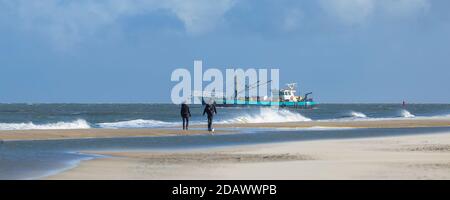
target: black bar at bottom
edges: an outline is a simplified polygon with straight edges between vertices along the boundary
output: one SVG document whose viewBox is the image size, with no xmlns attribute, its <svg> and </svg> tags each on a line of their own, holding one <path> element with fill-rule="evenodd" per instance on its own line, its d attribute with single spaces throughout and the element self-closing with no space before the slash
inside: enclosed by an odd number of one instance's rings
<svg viewBox="0 0 450 200">
<path fill-rule="evenodd" d="M 102 196 L 110 196 L 127 199 L 133 197 L 138 197 L 141 199 L 208 199 L 212 198 L 217 199 L 291 199 L 297 196 L 299 200 L 305 197 L 316 197 L 316 198 L 333 196 L 365 198 L 379 197 L 380 198 L 396 196 L 402 197 L 409 196 L 430 198 L 431 195 L 446 195 L 450 192 L 448 183 L 445 181 L 264 181 L 266 180 L 256 181 L 218 180 L 208 181 L 179 181 L 176 180 L 172 181 L 0 181 L 0 195 L 30 196 L 41 195 L 50 196 L 54 195 L 63 198 L 83 198 L 87 195 Z"/>
</svg>

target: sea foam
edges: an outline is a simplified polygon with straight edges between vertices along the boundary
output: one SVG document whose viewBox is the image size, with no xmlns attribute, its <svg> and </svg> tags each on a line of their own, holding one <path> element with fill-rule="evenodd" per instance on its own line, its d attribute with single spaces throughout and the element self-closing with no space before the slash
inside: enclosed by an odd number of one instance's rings
<svg viewBox="0 0 450 200">
<path fill-rule="evenodd" d="M 361 112 L 351 111 L 347 114 L 351 117 L 354 118 L 367 118 L 367 116 L 363 113 Z"/>
<path fill-rule="evenodd" d="M 112 129 L 121 128 L 147 128 L 164 127 L 168 127 L 177 125 L 177 123 L 160 121 L 158 120 L 151 120 L 139 119 L 135 119 L 137 120 L 122 121 L 116 122 L 98 123 L 97 125 L 101 128 L 114 128 Z"/>
<path fill-rule="evenodd" d="M 288 122 L 307 121 L 311 121 L 311 119 L 304 116 L 298 113 L 289 111 L 290 110 L 281 110 L 273 108 L 260 108 L 258 113 L 252 114 L 245 114 L 241 116 L 233 118 L 233 119 L 222 121 L 218 123 L 261 123 L 282 122 Z"/>
<path fill-rule="evenodd" d="M 87 129 L 91 128 L 91 127 L 88 122 L 82 119 L 78 119 L 70 122 L 63 122 L 63 121 L 52 123 L 40 124 L 36 124 L 32 122 L 22 123 L 0 123 L 0 130 L 33 130 L 54 129 Z"/>
<path fill-rule="evenodd" d="M 408 111 L 409 110 L 403 109 L 399 111 L 399 115 L 400 117 L 409 118 L 413 118 L 416 116 L 412 114 Z"/>
</svg>

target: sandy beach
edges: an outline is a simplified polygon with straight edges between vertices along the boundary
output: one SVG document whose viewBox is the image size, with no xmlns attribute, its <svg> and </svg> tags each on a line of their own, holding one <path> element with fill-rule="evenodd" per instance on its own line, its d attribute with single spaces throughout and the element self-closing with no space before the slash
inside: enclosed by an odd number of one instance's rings
<svg viewBox="0 0 450 200">
<path fill-rule="evenodd" d="M 67 171 L 45 178 L 49 179 L 450 179 L 450 133 L 435 134 L 355 139 L 325 140 L 277 143 L 215 148 L 190 150 L 191 151 L 144 151 L 122 152 L 85 152 L 112 156 L 83 162 L 79 166 Z"/>
<path fill-rule="evenodd" d="M 206 130 L 190 130 L 186 131 L 175 129 L 107 129 L 70 129 L 60 130 L 54 129 L 56 130 L 0 130 L 0 140 L 6 141 L 17 140 L 46 140 L 69 139 L 99 138 L 107 138 L 130 137 L 141 137 L 164 136 L 190 135 L 203 134 L 212 134 Z M 230 133 L 233 131 L 217 131 L 214 133 Z"/>
<path fill-rule="evenodd" d="M 192 125 L 192 127 L 197 130 L 182 131 L 180 126 L 172 129 L 87 129 L 77 129 L 55 130 L 0 130 L 0 140 L 6 141 L 11 140 L 37 140 L 60 139 L 98 138 L 131 137 L 165 136 L 187 135 L 204 134 L 212 134 L 206 130 L 206 124 L 204 125 Z M 236 131 L 228 130 L 219 130 L 222 128 L 301 128 L 321 127 L 334 128 L 401 128 L 424 127 L 445 127 L 450 126 L 450 118 L 437 118 L 435 119 L 408 119 L 386 120 L 381 120 L 341 121 L 312 121 L 296 122 L 274 123 L 245 123 L 223 124 L 214 124 L 216 134 L 225 133 L 233 133 Z"/>
<path fill-rule="evenodd" d="M 311 121 L 293 122 L 271 123 L 238 123 L 224 124 L 214 125 L 217 127 L 240 128 L 299 128 L 322 127 L 327 127 L 334 128 L 332 127 L 343 128 L 400 128 L 423 127 L 439 127 L 450 126 L 450 118 L 434 118 L 436 119 L 426 118 L 421 119 L 419 118 L 401 119 L 377 120 L 365 120 L 343 121 L 336 120 L 334 121 Z"/>
</svg>

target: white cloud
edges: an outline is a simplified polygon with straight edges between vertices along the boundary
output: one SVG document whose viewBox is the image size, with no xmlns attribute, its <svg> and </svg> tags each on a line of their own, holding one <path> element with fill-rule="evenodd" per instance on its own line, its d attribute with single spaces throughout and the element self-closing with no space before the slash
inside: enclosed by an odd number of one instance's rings
<svg viewBox="0 0 450 200">
<path fill-rule="evenodd" d="M 187 34 L 195 35 L 209 32 L 224 20 L 224 16 L 235 4 L 235 0 L 0 0 L 0 26 L 7 24 L 12 28 L 43 36 L 48 38 L 59 46 L 70 46 L 96 34 L 103 33 L 102 31 L 114 30 L 123 18 L 148 14 L 157 11 L 165 11 L 181 21 Z M 331 17 L 346 25 L 361 25 L 379 16 L 407 18 L 428 11 L 430 7 L 429 0 L 319 0 L 320 7 Z M 297 31 L 306 18 L 315 16 L 305 16 L 302 6 L 293 6 L 283 5 L 286 11 L 281 16 L 279 24 L 284 31 Z"/>
<path fill-rule="evenodd" d="M 405 18 L 413 16 L 421 12 L 426 12 L 430 7 L 429 0 L 320 0 L 320 4 L 323 9 L 330 15 L 337 18 L 341 23 L 348 25 L 359 25 L 365 23 L 372 17 L 376 14 L 383 16 L 390 17 L 400 17 Z"/>
<path fill-rule="evenodd" d="M 214 28 L 219 21 L 223 20 L 223 16 L 234 4 L 234 0 L 218 0 L 214 1 L 208 0 L 197 0 L 193 1 L 179 0 L 169 0 L 171 1 L 166 1 L 165 8 L 171 10 L 179 19 L 183 21 L 187 31 L 193 34 L 201 33 L 207 31 Z"/>
<path fill-rule="evenodd" d="M 185 30 L 191 34 L 200 34 L 211 30 L 221 21 L 223 16 L 232 6 L 235 0 L 218 0 L 214 1 L 204 0 L 194 0 L 190 1 L 182 0 L 77 0 L 70 1 L 64 0 L 41 0 L 37 1 L 23 0 L 0 0 L 0 13 L 1 21 L 9 21 L 8 23 L 14 27 L 44 35 L 60 45 L 69 45 L 81 41 L 86 37 L 99 32 L 106 27 L 116 25 L 121 18 L 150 13 L 159 10 L 163 10 L 174 14 L 184 25 Z"/>
</svg>

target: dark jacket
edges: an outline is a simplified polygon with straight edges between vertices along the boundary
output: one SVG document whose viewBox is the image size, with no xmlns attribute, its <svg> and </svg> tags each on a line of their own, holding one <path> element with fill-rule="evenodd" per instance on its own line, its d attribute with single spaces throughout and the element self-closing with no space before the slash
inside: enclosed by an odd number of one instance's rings
<svg viewBox="0 0 450 200">
<path fill-rule="evenodd" d="M 207 104 L 205 107 L 203 114 L 204 116 L 206 112 L 207 116 L 208 114 L 208 117 L 212 117 L 215 114 L 217 114 L 217 111 L 215 105 L 211 104 Z"/>
<path fill-rule="evenodd" d="M 189 107 L 187 104 L 182 104 L 181 107 L 181 111 L 180 113 L 182 117 L 190 117 L 191 115 Z"/>
</svg>

